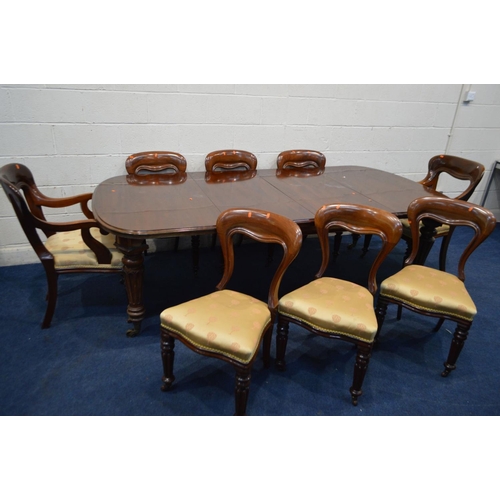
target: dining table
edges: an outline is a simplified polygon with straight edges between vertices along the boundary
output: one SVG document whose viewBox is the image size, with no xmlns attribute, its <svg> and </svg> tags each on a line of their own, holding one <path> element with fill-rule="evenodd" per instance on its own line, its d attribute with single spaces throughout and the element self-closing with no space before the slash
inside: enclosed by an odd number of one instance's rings
<svg viewBox="0 0 500 500">
<path fill-rule="evenodd" d="M 128 301 L 127 313 L 130 326 L 126 335 L 132 337 L 140 333 L 145 311 L 143 295 L 144 254 L 147 249 L 147 239 L 192 235 L 215 234 L 217 215 L 229 208 L 244 208 L 265 210 L 290 218 L 303 228 L 313 226 L 316 211 L 324 205 L 338 203 L 352 203 L 384 209 L 401 218 L 406 218 L 408 204 L 419 197 L 445 195 L 402 176 L 371 167 L 350 165 L 326 167 L 318 171 L 259 169 L 252 171 L 231 171 L 222 173 L 190 172 L 162 173 L 116 176 L 101 182 L 93 192 L 92 209 L 95 218 L 103 230 L 116 236 L 116 246 L 123 254 L 123 272 Z M 416 263 L 424 263 L 433 243 L 437 224 L 428 218 L 421 229 L 420 247 Z"/>
</svg>

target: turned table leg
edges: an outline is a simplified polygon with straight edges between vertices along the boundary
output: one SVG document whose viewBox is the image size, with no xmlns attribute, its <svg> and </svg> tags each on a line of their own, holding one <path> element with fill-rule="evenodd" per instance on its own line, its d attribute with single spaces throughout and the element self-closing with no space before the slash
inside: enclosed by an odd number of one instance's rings
<svg viewBox="0 0 500 500">
<path fill-rule="evenodd" d="M 128 300 L 127 315 L 128 313 L 128 322 L 132 324 L 132 328 L 127 331 L 127 337 L 134 337 L 140 333 L 141 327 L 141 323 L 145 314 L 145 309 L 143 301 L 143 295 L 144 253 L 148 247 L 144 240 L 130 239 L 132 238 L 117 237 L 116 247 L 125 255 L 122 260 L 123 264 L 123 271 L 124 279 Z"/>
<path fill-rule="evenodd" d="M 419 248 L 417 256 L 414 262 L 414 264 L 424 265 L 427 258 L 433 246 L 435 239 L 436 231 L 436 227 L 438 227 L 442 224 L 432 219 L 423 219 L 423 223 L 420 229 L 420 235 Z"/>
</svg>

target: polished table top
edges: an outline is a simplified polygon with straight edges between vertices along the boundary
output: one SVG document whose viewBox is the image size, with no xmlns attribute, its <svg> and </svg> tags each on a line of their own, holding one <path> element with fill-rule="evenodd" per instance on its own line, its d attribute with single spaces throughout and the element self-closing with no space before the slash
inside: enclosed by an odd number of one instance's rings
<svg viewBox="0 0 500 500">
<path fill-rule="evenodd" d="M 413 181 L 385 171 L 359 166 L 326 167 L 322 175 L 298 176 L 294 175 L 276 176 L 276 170 L 257 170 L 253 177 L 235 182 L 206 182 L 204 172 L 185 173 L 179 178 L 168 176 L 156 183 L 141 181 L 140 177 L 120 176 L 111 178 L 101 183 L 94 192 L 92 203 L 94 216 L 103 227 L 113 234 L 130 238 L 164 237 L 185 234 L 200 234 L 214 231 L 217 217 L 226 208 L 258 208 L 283 215 L 301 224 L 311 223 L 317 210 L 323 205 L 338 202 L 356 203 L 385 209 L 401 217 L 405 217 L 408 204 L 418 197 L 440 194 Z"/>
<path fill-rule="evenodd" d="M 417 198 L 429 195 L 444 196 L 418 183 L 385 171 L 358 166 L 327 167 L 321 172 L 303 174 L 296 171 L 259 170 L 246 172 L 229 172 L 207 174 L 203 172 L 168 174 L 125 175 L 111 178 L 103 182 L 96 188 L 92 200 L 92 210 L 96 219 L 104 229 L 117 236 L 116 246 L 123 252 L 124 277 L 128 298 L 128 322 L 134 326 L 126 332 L 128 336 L 136 336 L 140 331 L 145 312 L 143 300 L 143 252 L 148 248 L 144 239 L 214 232 L 218 215 L 227 208 L 256 208 L 280 214 L 293 220 L 300 225 L 312 225 L 317 210 L 323 205 L 344 202 L 354 203 L 386 209 L 400 217 L 405 217 L 410 202 Z"/>
</svg>

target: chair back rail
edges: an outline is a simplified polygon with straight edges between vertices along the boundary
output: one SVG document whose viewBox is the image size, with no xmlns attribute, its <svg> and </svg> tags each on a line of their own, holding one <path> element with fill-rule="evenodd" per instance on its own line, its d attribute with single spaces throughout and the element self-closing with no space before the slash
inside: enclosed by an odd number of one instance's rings
<svg viewBox="0 0 500 500">
<path fill-rule="evenodd" d="M 459 226 L 468 226 L 474 230 L 474 235 L 460 257 L 458 267 L 458 276 L 460 280 L 465 281 L 465 265 L 467 260 L 479 245 L 489 236 L 496 226 L 496 219 L 492 212 L 485 208 L 463 200 L 431 197 L 423 197 L 415 200 L 408 206 L 408 215 L 412 236 L 412 251 L 404 265 L 410 265 L 416 259 L 419 247 L 420 233 L 420 222 L 424 219 L 432 219 L 442 224 L 446 224 L 452 228 Z"/>
<path fill-rule="evenodd" d="M 360 205 L 342 204 L 336 204 L 326 205 L 319 209 L 315 216 L 315 224 L 322 251 L 322 264 L 315 278 L 320 278 L 326 270 L 328 265 L 330 256 L 329 245 L 329 232 L 339 230 L 348 231 L 358 234 L 378 235 L 382 241 L 382 246 L 371 267 L 368 279 L 368 290 L 374 295 L 377 289 L 376 276 L 378 269 L 384 260 L 400 240 L 402 233 L 402 225 L 399 219 L 393 214 L 381 209 Z"/>
<path fill-rule="evenodd" d="M 293 221 L 280 215 L 260 210 L 239 208 L 226 210 L 218 216 L 216 227 L 218 236 L 220 240 L 224 259 L 224 271 L 222 279 L 217 286 L 218 291 L 224 289 L 232 275 L 234 268 L 233 234 L 240 233 L 262 243 L 276 243 L 281 245 L 284 251 L 282 259 L 273 277 L 269 290 L 268 303 L 273 319 L 277 308 L 279 287 L 283 276 L 288 267 L 298 255 L 302 242 L 302 233 L 298 225 Z"/>
</svg>

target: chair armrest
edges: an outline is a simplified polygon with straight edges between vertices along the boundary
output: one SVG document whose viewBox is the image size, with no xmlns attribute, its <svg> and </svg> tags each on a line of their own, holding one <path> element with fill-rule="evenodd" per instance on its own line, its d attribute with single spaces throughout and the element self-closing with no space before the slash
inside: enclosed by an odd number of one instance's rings
<svg viewBox="0 0 500 500">
<path fill-rule="evenodd" d="M 89 219 L 93 219 L 93 214 L 88 205 L 88 203 L 92 198 L 92 193 L 85 193 L 69 197 L 57 198 L 48 197 L 37 190 L 32 192 L 37 204 L 43 206 L 51 208 L 61 208 L 79 204 L 84 215 Z"/>
</svg>

